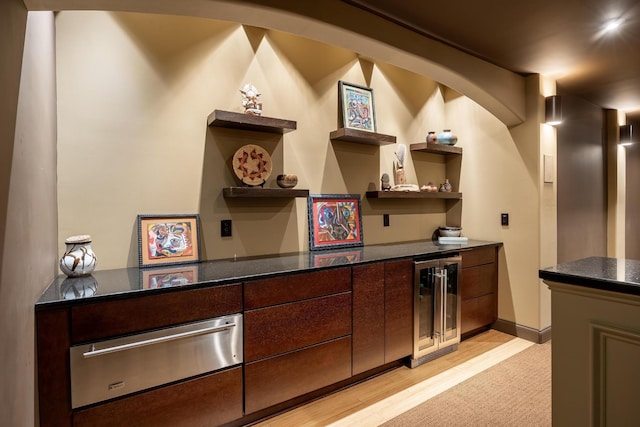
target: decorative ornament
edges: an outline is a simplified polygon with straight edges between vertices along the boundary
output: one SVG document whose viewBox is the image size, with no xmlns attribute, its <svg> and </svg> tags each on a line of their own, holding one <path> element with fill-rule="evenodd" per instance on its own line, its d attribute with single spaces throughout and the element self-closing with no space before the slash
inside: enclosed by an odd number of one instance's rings
<svg viewBox="0 0 640 427">
<path fill-rule="evenodd" d="M 395 173 L 395 184 L 398 185 L 406 184 L 406 179 L 405 174 L 404 167 L 406 156 L 406 146 L 403 144 L 398 144 L 398 148 L 396 154 L 397 160 L 398 158 L 397 167 Z"/>
<path fill-rule="evenodd" d="M 234 172 L 243 184 L 250 186 L 263 186 L 267 179 L 270 175 L 272 170 L 272 164 L 270 156 L 262 147 L 253 144 L 249 144 L 242 147 L 234 153 L 232 164 Z"/>
<path fill-rule="evenodd" d="M 242 104 L 244 108 L 244 113 L 252 115 L 260 116 L 262 112 L 262 104 L 258 99 L 261 95 L 261 94 L 256 87 L 249 83 L 246 83 L 240 91 L 243 96 L 243 100 Z"/>
<path fill-rule="evenodd" d="M 60 268 L 64 274 L 70 277 L 78 277 L 90 275 L 96 267 L 96 257 L 91 247 L 91 236 L 87 235 L 69 236 L 65 241 L 66 248 L 64 254 L 60 260 Z"/>
<path fill-rule="evenodd" d="M 439 144 L 446 145 L 450 145 L 452 146 L 456 144 L 458 140 L 458 137 L 452 133 L 450 129 L 444 129 L 443 132 L 439 133 L 437 136 L 437 143 Z"/>
<path fill-rule="evenodd" d="M 297 175 L 291 174 L 281 174 L 276 177 L 276 182 L 279 187 L 284 188 L 292 188 L 296 186 L 298 182 L 298 178 Z"/>
<path fill-rule="evenodd" d="M 384 173 L 381 177 L 381 190 L 384 191 L 390 191 L 388 190 L 392 187 L 391 186 L 389 182 L 389 175 L 386 173 Z"/>
</svg>

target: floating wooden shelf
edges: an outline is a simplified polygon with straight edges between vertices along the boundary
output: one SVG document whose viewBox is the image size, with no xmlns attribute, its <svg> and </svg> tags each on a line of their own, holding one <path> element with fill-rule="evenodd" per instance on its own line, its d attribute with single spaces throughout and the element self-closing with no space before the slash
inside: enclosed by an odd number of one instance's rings
<svg viewBox="0 0 640 427">
<path fill-rule="evenodd" d="M 223 196 L 226 198 L 287 198 L 308 197 L 310 191 L 306 189 L 289 189 L 273 188 L 251 187 L 228 187 L 223 189 Z"/>
<path fill-rule="evenodd" d="M 410 151 L 415 151 L 446 155 L 451 154 L 462 154 L 463 150 L 461 147 L 457 147 L 453 146 L 433 143 L 422 142 L 424 143 L 416 143 L 410 144 Z"/>
<path fill-rule="evenodd" d="M 292 131 L 297 129 L 297 125 L 296 121 L 286 120 L 274 118 L 220 110 L 214 110 L 208 117 L 207 122 L 209 126 L 231 128 L 281 134 Z"/>
<path fill-rule="evenodd" d="M 366 191 L 366 198 L 379 199 L 462 199 L 462 193 L 458 192 L 426 192 L 404 191 Z"/>
<path fill-rule="evenodd" d="M 380 145 L 387 145 L 396 143 L 396 137 L 394 136 L 348 128 L 340 128 L 330 133 L 330 140 L 336 140 L 382 146 Z"/>
</svg>

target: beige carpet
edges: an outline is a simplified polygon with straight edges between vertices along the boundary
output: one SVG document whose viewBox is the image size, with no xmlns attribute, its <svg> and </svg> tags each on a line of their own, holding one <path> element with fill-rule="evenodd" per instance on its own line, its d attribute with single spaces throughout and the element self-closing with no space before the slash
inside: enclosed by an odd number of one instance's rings
<svg viewBox="0 0 640 427">
<path fill-rule="evenodd" d="M 448 426 L 551 426 L 551 341 L 544 344 L 536 344 L 438 395 L 384 424 L 385 427 Z"/>
</svg>

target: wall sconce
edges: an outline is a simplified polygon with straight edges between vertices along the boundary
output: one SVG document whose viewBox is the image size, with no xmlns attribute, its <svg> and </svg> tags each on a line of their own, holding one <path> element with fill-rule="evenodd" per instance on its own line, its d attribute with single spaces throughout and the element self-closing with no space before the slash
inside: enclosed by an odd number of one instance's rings
<svg viewBox="0 0 640 427">
<path fill-rule="evenodd" d="M 619 127 L 619 145 L 624 146 L 629 146 L 633 144 L 633 129 L 631 124 L 626 124 L 628 125 L 623 125 Z"/>
<path fill-rule="evenodd" d="M 562 123 L 562 115 L 561 96 L 557 95 L 545 97 L 545 123 L 549 125 L 555 126 Z"/>
</svg>

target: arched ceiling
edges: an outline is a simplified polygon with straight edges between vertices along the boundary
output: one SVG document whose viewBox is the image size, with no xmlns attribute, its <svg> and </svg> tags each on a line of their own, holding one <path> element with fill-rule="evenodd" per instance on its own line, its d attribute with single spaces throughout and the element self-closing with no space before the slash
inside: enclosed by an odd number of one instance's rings
<svg viewBox="0 0 640 427">
<path fill-rule="evenodd" d="M 488 110 L 509 127 L 523 123 L 525 116 L 525 80 L 522 76 L 387 20 L 338 0 L 324 0 L 320 2 L 308 2 L 284 0 L 264 0 L 242 1 L 220 0 L 23 0 L 29 10 L 108 10 L 182 15 L 218 19 L 287 32 L 351 50 L 366 58 L 386 62 L 429 77 L 467 96 Z"/>
</svg>

